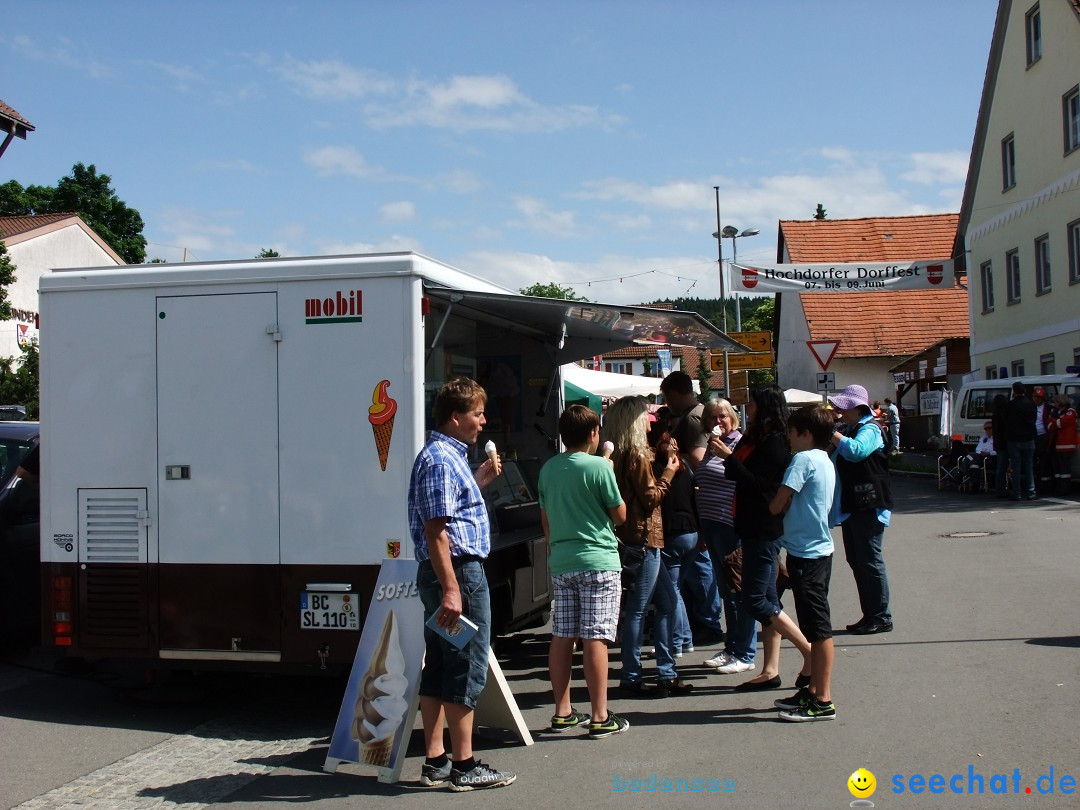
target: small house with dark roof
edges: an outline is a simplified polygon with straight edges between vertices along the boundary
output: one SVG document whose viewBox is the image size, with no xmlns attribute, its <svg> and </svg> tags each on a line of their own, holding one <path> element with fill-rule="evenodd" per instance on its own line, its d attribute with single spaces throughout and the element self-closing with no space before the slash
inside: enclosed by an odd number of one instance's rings
<svg viewBox="0 0 1080 810">
<path fill-rule="evenodd" d="M 778 381 L 782 387 L 817 391 L 817 374 L 822 371 L 807 342 L 812 341 L 839 341 L 827 371 L 835 373 L 835 390 L 854 383 L 865 386 L 872 401 L 891 397 L 908 415 L 916 413 L 918 401 L 917 391 L 948 384 L 944 374 L 939 381 L 931 376 L 917 380 L 898 380 L 893 369 L 909 357 L 921 353 L 945 338 L 969 338 L 968 296 L 966 288 L 955 286 L 942 289 L 803 293 L 778 295 L 776 345 Z M 777 258 L 780 263 L 811 263 L 930 260 L 952 256 L 959 214 L 926 215 L 835 220 L 780 221 Z"/>
<path fill-rule="evenodd" d="M 104 266 L 125 264 L 122 258 L 75 213 L 58 213 L 32 216 L 0 216 L 0 242 L 4 243 L 9 259 L 15 266 L 15 282 L 6 289 L 13 311 L 12 320 L 0 323 L 0 357 L 20 357 L 20 344 L 38 337 L 38 283 L 41 276 L 55 268 Z"/>
<path fill-rule="evenodd" d="M 18 137 L 25 140 L 28 133 L 35 130 L 35 126 L 21 115 L 13 108 L 0 100 L 0 133 L 5 134 L 0 144 L 0 156 L 1 158 L 14 138 Z"/>
</svg>

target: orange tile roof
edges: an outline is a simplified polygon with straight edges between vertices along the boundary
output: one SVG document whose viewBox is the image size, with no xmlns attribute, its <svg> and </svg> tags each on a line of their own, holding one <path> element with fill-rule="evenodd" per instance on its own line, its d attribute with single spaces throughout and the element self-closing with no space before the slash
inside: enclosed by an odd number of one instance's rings
<svg viewBox="0 0 1080 810">
<path fill-rule="evenodd" d="M 838 220 L 780 221 L 781 247 L 786 249 L 792 263 L 912 260 L 942 259 L 952 256 L 959 213 Z"/>
<path fill-rule="evenodd" d="M 837 357 L 906 356 L 918 353 L 946 337 L 970 337 L 970 328 L 967 289 L 957 287 L 939 290 L 917 290 L 799 294 L 812 340 L 840 339 Z"/>
<path fill-rule="evenodd" d="M 74 213 L 57 213 L 48 214 L 21 216 L 0 216 L 0 238 L 7 238 L 67 219 L 78 216 Z"/>
<path fill-rule="evenodd" d="M 970 330 L 967 289 L 957 287 L 939 290 L 922 290 L 800 294 L 811 339 L 840 339 L 838 357 L 905 356 L 917 353 L 946 337 L 969 337 Z M 948 259 L 952 254 L 960 214 L 928 215 L 835 220 L 780 221 L 780 242 L 791 263 Z"/>
</svg>

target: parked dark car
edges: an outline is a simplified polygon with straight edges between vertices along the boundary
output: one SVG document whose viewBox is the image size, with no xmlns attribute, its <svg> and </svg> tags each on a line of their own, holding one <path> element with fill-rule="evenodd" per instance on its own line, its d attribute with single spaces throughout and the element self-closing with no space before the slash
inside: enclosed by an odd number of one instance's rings
<svg viewBox="0 0 1080 810">
<path fill-rule="evenodd" d="M 39 422 L 0 422 L 0 634 L 6 641 L 35 642 L 39 636 L 40 611 L 39 482 L 18 477 L 16 471 L 26 456 L 39 441 Z"/>
</svg>

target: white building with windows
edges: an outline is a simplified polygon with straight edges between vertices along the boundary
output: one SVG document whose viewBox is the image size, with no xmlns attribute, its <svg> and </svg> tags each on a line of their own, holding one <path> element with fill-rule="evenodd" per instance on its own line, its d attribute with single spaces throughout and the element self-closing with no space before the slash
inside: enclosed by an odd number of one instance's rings
<svg viewBox="0 0 1080 810">
<path fill-rule="evenodd" d="M 1080 365 L 1080 3 L 1075 0 L 1000 0 L 992 42 L 959 223 L 957 252 L 965 251 L 970 288 L 971 366 L 974 378 L 1063 373 L 1068 365 Z"/>
</svg>

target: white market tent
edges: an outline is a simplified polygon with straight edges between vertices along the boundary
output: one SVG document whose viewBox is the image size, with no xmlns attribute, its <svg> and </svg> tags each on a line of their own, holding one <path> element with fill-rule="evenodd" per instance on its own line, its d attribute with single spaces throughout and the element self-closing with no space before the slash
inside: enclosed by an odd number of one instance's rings
<svg viewBox="0 0 1080 810">
<path fill-rule="evenodd" d="M 561 367 L 563 380 L 597 396 L 615 398 L 634 395 L 659 395 L 662 378 L 646 377 L 591 370 L 574 364 L 566 364 Z M 695 391 L 700 389 L 696 379 L 693 383 Z"/>
<path fill-rule="evenodd" d="M 822 394 L 807 391 L 794 388 L 784 390 L 785 398 L 789 406 L 823 403 Z"/>
</svg>

